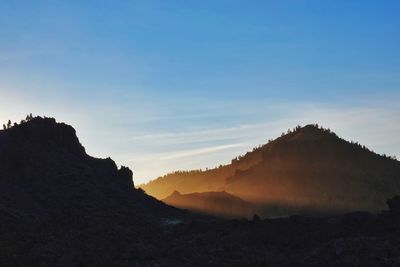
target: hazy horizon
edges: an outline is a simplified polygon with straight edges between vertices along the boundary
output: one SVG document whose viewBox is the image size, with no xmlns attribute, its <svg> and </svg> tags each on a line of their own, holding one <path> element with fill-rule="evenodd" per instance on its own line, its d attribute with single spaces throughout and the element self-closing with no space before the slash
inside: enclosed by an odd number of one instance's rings
<svg viewBox="0 0 400 267">
<path fill-rule="evenodd" d="M 0 122 L 4 123 L 9 119 L 19 122 L 28 113 L 52 117 L 72 125 L 89 154 L 98 157 L 111 157 L 120 165 L 126 165 L 133 169 L 135 183 L 140 184 L 172 171 L 212 167 L 229 162 L 233 158 L 299 124 L 318 123 L 333 130 L 341 137 L 359 142 L 380 154 L 400 156 L 400 103 L 399 35 L 400 21 L 398 15 L 399 1 L 374 2 L 370 1 L 323 2 L 257 1 L 244 5 L 239 1 L 203 1 L 199 3 L 189 3 L 178 1 L 139 1 L 111 3 L 90 1 L 58 3 L 47 1 L 23 2 L 0 2 Z"/>
</svg>

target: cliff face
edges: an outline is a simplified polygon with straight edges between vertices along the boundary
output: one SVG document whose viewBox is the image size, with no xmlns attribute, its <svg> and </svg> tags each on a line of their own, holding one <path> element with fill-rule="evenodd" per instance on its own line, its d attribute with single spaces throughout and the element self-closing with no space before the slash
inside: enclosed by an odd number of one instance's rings
<svg viewBox="0 0 400 267">
<path fill-rule="evenodd" d="M 37 215 L 44 213 L 59 213 L 62 207 L 66 208 L 70 206 L 75 208 L 78 204 L 81 208 L 102 209 L 112 204 L 107 202 L 121 201 L 139 193 L 133 186 L 132 173 L 129 169 L 125 168 L 118 169 L 114 161 L 110 159 L 96 159 L 87 155 L 84 148 L 79 142 L 74 129 L 68 125 L 56 123 L 54 119 L 35 118 L 31 121 L 14 127 L 0 133 L 0 179 L 2 194 L 14 199 L 25 200 L 15 202 L 16 205 L 21 204 L 25 207 L 17 210 L 27 214 L 31 213 Z M 106 195 L 116 195 L 108 201 Z M 96 205 L 90 206 L 91 202 L 96 202 Z M 27 208 L 26 204 L 30 205 L 31 210 Z"/>
</svg>

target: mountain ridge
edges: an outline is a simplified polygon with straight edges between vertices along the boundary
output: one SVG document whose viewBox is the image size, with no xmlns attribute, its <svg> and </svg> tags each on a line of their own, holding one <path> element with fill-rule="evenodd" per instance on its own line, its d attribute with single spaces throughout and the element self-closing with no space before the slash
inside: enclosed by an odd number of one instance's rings
<svg viewBox="0 0 400 267">
<path fill-rule="evenodd" d="M 335 212 L 344 212 L 356 209 L 372 211 L 382 210 L 386 198 L 400 192 L 400 162 L 390 157 L 380 155 L 357 143 L 349 142 L 327 129 L 320 127 L 316 124 L 302 126 L 298 126 L 264 145 L 258 147 L 247 153 L 232 160 L 231 164 L 204 171 L 182 172 L 176 172 L 154 180 L 142 186 L 146 192 L 160 199 L 175 190 L 185 194 L 196 192 L 217 191 L 224 190 L 246 201 L 277 206 L 323 210 L 329 209 Z"/>
</svg>

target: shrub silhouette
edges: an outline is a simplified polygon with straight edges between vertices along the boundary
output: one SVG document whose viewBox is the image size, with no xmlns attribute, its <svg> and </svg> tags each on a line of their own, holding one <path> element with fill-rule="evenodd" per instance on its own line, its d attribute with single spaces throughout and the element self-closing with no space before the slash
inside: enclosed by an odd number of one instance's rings
<svg viewBox="0 0 400 267">
<path fill-rule="evenodd" d="M 32 113 L 28 114 L 26 117 L 26 121 L 29 121 L 33 119 Z"/>
<path fill-rule="evenodd" d="M 12 123 L 11 120 L 7 120 L 9 121 L 5 124 L 3 124 L 3 130 L 9 129 L 13 126 L 17 126 L 19 124 L 16 122 Z M 25 121 L 23 118 L 20 122 L 20 124 L 22 124 L 32 120 L 33 118 L 33 117 L 32 113 L 29 113 L 26 117 Z"/>
</svg>

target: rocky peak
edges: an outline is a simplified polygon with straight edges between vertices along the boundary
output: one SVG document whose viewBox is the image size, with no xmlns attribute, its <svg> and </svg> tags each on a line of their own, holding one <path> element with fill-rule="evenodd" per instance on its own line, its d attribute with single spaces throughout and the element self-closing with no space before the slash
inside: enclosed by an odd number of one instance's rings
<svg viewBox="0 0 400 267">
<path fill-rule="evenodd" d="M 39 149 L 48 151 L 61 150 L 80 155 L 85 154 L 85 150 L 79 141 L 74 128 L 63 123 L 57 123 L 54 118 L 48 118 L 36 117 L 28 121 L 15 126 L 0 133 L 3 137 L 0 141 L 6 143 L 11 146 L 15 146 L 30 147 L 35 150 Z"/>
</svg>

